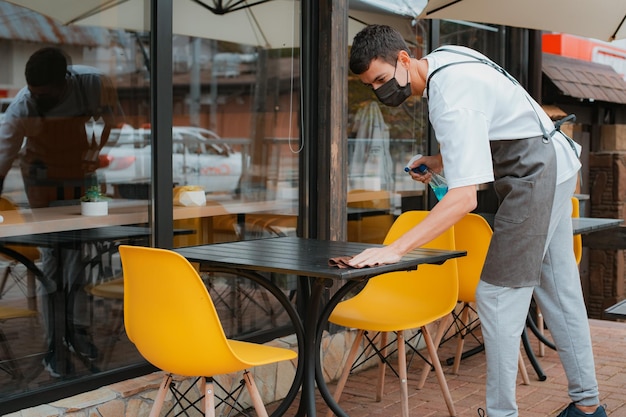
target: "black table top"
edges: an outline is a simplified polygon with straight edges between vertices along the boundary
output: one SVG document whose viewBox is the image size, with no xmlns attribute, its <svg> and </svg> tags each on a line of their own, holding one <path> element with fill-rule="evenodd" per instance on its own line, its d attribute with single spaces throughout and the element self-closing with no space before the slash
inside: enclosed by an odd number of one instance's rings
<svg viewBox="0 0 626 417">
<path fill-rule="evenodd" d="M 0 238 L 0 245 L 7 244 L 14 244 L 37 246 L 66 245 L 73 244 L 77 242 L 114 241 L 116 240 L 136 238 L 149 236 L 152 233 L 150 228 L 137 226 L 113 226 L 97 228 L 74 230 L 7 237 Z"/>
<path fill-rule="evenodd" d="M 329 258 L 355 255 L 367 248 L 380 245 L 350 242 L 343 242 L 291 237 L 277 237 L 268 239 L 242 241 L 187 247 L 174 250 L 193 262 L 206 263 L 215 266 L 263 272 L 277 272 L 319 278 L 341 279 L 339 280 L 364 278 L 392 271 L 416 269 L 417 265 L 426 263 L 435 264 L 442 263 L 448 259 L 464 256 L 467 252 L 430 249 L 417 249 L 406 254 L 399 263 L 363 268 L 347 268 L 343 269 L 328 265 Z"/>
<path fill-rule="evenodd" d="M 578 218 L 572 218 L 572 222 L 574 234 L 582 234 L 604 230 L 619 227 L 623 223 L 623 219 L 595 218 L 580 217 Z"/>
<path fill-rule="evenodd" d="M 605 310 L 605 317 L 609 318 L 620 319 L 626 319 L 626 300 L 623 300 L 606 309 Z"/>
<path fill-rule="evenodd" d="M 623 219 L 603 218 L 581 217 L 572 217 L 573 234 L 585 234 L 598 231 L 615 228 L 619 226 L 623 223 Z M 478 213 L 487 220 L 488 223 L 493 227 L 495 214 L 491 213 Z"/>
</svg>

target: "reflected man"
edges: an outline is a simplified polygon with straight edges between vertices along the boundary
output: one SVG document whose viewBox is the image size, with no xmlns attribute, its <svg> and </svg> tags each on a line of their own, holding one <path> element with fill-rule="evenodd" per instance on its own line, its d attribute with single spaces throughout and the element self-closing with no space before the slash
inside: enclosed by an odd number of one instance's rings
<svg viewBox="0 0 626 417">
<path fill-rule="evenodd" d="M 122 113 L 112 81 L 95 68 L 81 65 L 71 65 L 69 58 L 60 48 L 46 47 L 35 52 L 28 60 L 25 68 L 26 86 L 19 91 L 8 107 L 0 128 L 0 192 L 2 192 L 4 181 L 15 159 L 19 158 L 21 172 L 30 208 L 37 208 L 74 203 L 84 194 L 86 187 L 97 185 L 96 174 L 99 152 L 109 138 L 112 129 L 122 121 Z M 66 343 L 89 359 L 94 359 L 98 352 L 89 339 L 86 327 L 89 326 L 85 291 L 78 291 L 68 309 L 68 329 L 72 330 L 72 334 L 66 334 Z M 60 259 L 63 263 L 63 286 L 69 290 L 81 287 L 82 276 L 80 264 L 80 250 L 64 250 L 62 254 L 48 248 L 41 248 L 42 268 L 46 277 L 53 279 Z M 54 356 L 50 353 L 45 360 L 50 374 L 56 374 Z M 50 315 L 45 314 L 49 341 L 53 340 L 52 334 L 53 324 L 49 322 Z"/>
</svg>

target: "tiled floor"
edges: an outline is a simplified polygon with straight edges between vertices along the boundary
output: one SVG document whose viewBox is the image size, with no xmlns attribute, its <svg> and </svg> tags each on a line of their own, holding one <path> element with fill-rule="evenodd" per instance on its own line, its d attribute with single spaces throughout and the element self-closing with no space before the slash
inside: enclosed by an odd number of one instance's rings
<svg viewBox="0 0 626 417">
<path fill-rule="evenodd" d="M 596 369 L 601 396 L 601 402 L 606 405 L 608 415 L 615 417 L 626 417 L 626 323 L 595 320 L 590 321 L 596 361 Z M 546 348 L 545 355 L 539 359 L 547 379 L 539 382 L 536 372 L 525 358 L 531 385 L 518 385 L 517 397 L 521 417 L 538 417 L 555 416 L 570 402 L 567 393 L 567 382 L 556 352 Z M 376 379 L 375 368 L 350 376 L 340 404 L 350 417 L 393 417 L 401 415 L 399 401 L 400 397 L 397 380 L 393 373 L 387 372 L 384 397 L 381 403 L 374 402 L 374 395 Z M 477 409 L 484 406 L 485 386 L 485 368 L 484 353 L 480 353 L 462 361 L 458 375 L 451 375 L 451 367 L 444 364 L 444 371 L 454 401 L 458 416 L 477 416 Z M 411 416 L 422 417 L 434 416 L 439 417 L 449 416 L 434 374 L 431 372 L 423 390 L 416 390 L 417 378 L 424 362 L 415 360 L 411 366 L 409 372 L 409 404 Z M 440 358 L 445 364 L 445 359 L 452 355 L 454 342 L 449 342 L 440 347 Z M 318 415 L 325 416 L 328 409 L 318 398 Z M 538 342 L 531 336 L 532 347 L 537 350 Z M 295 415 L 295 409 L 291 411 L 286 415 Z"/>
</svg>

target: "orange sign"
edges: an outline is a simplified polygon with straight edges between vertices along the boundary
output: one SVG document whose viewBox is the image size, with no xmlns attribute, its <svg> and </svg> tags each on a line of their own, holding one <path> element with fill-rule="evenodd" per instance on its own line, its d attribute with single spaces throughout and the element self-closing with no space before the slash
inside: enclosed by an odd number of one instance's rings
<svg viewBox="0 0 626 417">
<path fill-rule="evenodd" d="M 543 34 L 542 39 L 542 48 L 543 52 L 550 53 L 572 58 L 603 64 L 611 66 L 615 71 L 626 78 L 626 49 L 617 47 L 609 43 L 565 34 Z"/>
</svg>

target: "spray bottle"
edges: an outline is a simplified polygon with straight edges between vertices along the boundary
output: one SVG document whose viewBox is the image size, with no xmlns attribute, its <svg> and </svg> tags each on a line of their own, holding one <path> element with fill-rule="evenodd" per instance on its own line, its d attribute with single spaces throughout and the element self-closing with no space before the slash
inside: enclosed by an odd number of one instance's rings
<svg viewBox="0 0 626 417">
<path fill-rule="evenodd" d="M 427 172 L 431 173 L 431 178 L 429 184 L 434 193 L 438 200 L 441 200 L 448 190 L 448 185 L 446 179 L 441 175 L 433 171 L 425 165 L 422 164 L 417 167 L 412 169 L 414 172 L 423 174 Z M 404 169 L 406 173 L 411 170 L 410 166 L 418 159 L 422 158 L 422 154 L 417 154 L 411 158 Z"/>
</svg>

